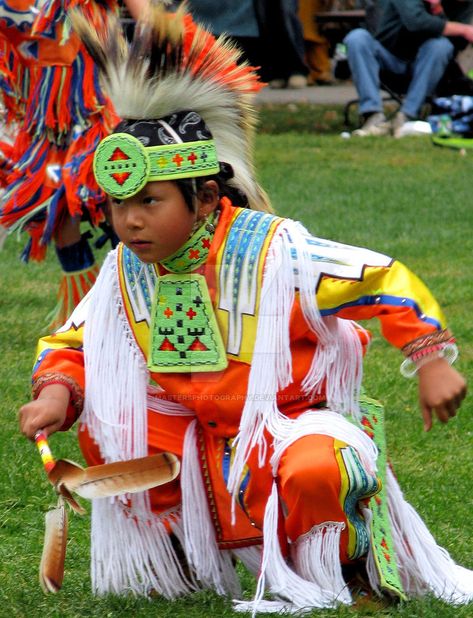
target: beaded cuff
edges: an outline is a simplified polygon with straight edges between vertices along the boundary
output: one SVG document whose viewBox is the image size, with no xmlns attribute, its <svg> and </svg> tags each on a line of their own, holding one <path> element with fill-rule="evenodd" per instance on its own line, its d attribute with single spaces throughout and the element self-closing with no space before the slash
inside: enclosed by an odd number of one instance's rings
<svg viewBox="0 0 473 618">
<path fill-rule="evenodd" d="M 403 354 L 407 357 L 411 357 L 415 353 L 420 351 L 426 348 L 440 344 L 455 343 L 453 335 L 449 329 L 439 330 L 417 338 L 405 345 L 402 349 Z"/>
<path fill-rule="evenodd" d="M 49 385 L 60 384 L 66 386 L 70 392 L 70 405 L 74 409 L 76 416 L 76 420 L 80 415 L 83 409 L 84 401 L 84 393 L 82 388 L 70 377 L 64 374 L 51 372 L 43 374 L 33 382 L 32 389 L 32 394 L 34 399 L 37 399 L 42 389 Z"/>
<path fill-rule="evenodd" d="M 413 377 L 417 372 L 420 367 L 436 358 L 445 358 L 451 365 L 458 358 L 458 350 L 455 344 L 455 339 L 449 329 L 443 330 L 425 335 L 414 340 L 402 348 L 402 352 L 405 354 L 406 358 L 401 365 L 400 369 L 401 373 L 404 377 Z"/>
</svg>

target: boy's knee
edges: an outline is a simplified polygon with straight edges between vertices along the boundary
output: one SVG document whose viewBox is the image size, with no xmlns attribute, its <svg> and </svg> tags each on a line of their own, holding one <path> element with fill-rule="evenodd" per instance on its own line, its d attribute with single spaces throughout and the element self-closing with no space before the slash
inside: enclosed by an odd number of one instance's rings
<svg viewBox="0 0 473 618">
<path fill-rule="evenodd" d="M 284 479 L 283 486 L 283 493 L 288 492 L 294 501 L 303 500 L 319 500 L 338 491 L 340 473 L 337 465 L 326 462 L 308 462 L 293 468 L 288 476 Z"/>
</svg>

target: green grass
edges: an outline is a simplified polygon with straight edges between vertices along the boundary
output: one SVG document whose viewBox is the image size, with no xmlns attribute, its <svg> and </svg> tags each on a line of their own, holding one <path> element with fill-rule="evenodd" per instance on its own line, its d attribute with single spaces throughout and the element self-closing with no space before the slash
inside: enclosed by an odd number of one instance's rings
<svg viewBox="0 0 473 618">
<path fill-rule="evenodd" d="M 472 266 L 473 244 L 471 157 L 433 147 L 427 138 L 343 140 L 338 135 L 342 129 L 340 109 L 293 106 L 265 109 L 256 153 L 260 180 L 267 189 L 279 214 L 301 219 L 315 235 L 371 248 L 397 257 L 414 269 L 430 286 L 441 303 L 458 338 L 462 354 L 457 366 L 468 376 L 473 369 L 473 327 L 470 313 L 473 306 Z M 0 484 L 0 618 L 6 617 L 153 616 L 172 617 L 235 616 L 228 601 L 206 592 L 173 603 L 155 599 L 92 598 L 88 570 L 88 517 L 71 516 L 65 583 L 59 595 L 43 596 L 36 579 L 41 551 L 44 513 L 54 502 L 53 493 L 45 479 L 37 453 L 18 433 L 16 416 L 19 406 L 29 398 L 29 378 L 36 340 L 44 331 L 45 317 L 53 305 L 59 271 L 52 252 L 44 264 L 22 265 L 18 259 L 22 244 L 9 237 L 2 253 L 0 281 L 0 381 L 2 430 Z M 430 433 L 423 433 L 417 404 L 415 381 L 407 381 L 399 375 L 400 355 L 383 341 L 376 324 L 370 325 L 376 335 L 366 364 L 365 384 L 369 394 L 386 404 L 389 452 L 407 499 L 419 510 L 436 538 L 462 564 L 473 567 L 471 506 L 472 502 L 471 458 L 473 443 L 471 395 L 466 400 L 458 417 L 446 427 L 436 425 Z M 472 617 L 473 607 L 453 608 L 431 598 L 406 603 L 376 615 L 410 618 Z M 51 444 L 56 455 L 81 461 L 73 431 L 52 437 Z M 363 618 L 372 614 L 367 610 L 345 609 L 316 612 L 312 616 Z M 252 582 L 246 581 L 247 595 L 251 595 Z"/>
</svg>

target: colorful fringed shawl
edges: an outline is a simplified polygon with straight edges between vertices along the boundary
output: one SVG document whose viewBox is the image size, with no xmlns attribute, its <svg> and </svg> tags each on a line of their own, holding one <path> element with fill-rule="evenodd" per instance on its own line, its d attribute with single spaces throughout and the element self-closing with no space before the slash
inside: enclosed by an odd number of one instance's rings
<svg viewBox="0 0 473 618">
<path fill-rule="evenodd" d="M 37 3 L 36 11 L 19 0 L 1 0 L 0 5 L 0 30 L 2 35 L 0 50 L 0 79 L 5 88 L 4 102 L 9 119 L 18 121 L 18 132 L 9 159 L 10 172 L 6 178 L 8 186 L 0 212 L 0 224 L 12 231 L 25 229 L 30 234 L 30 240 L 24 252 L 24 258 L 42 259 L 64 212 L 68 211 L 74 217 L 81 217 L 87 210 L 87 217 L 94 226 L 103 219 L 102 205 L 106 197 L 97 186 L 92 170 L 93 154 L 99 142 L 111 131 L 117 120 L 111 105 L 100 91 L 97 69 L 76 35 L 70 32 L 66 13 L 77 1 L 64 3 L 56 0 Z M 107 19 L 107 11 L 116 9 L 115 0 L 106 3 L 86 2 L 83 7 L 92 24 Z"/>
</svg>

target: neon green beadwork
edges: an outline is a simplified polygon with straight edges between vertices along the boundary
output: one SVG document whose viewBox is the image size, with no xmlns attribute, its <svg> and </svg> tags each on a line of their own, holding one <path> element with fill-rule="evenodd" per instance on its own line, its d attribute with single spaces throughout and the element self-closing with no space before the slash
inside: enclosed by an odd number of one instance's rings
<svg viewBox="0 0 473 618">
<path fill-rule="evenodd" d="M 107 194 L 119 199 L 125 199 L 134 195 L 144 187 L 146 183 L 155 180 L 171 180 L 210 175 L 218 173 L 220 168 L 214 141 L 208 140 L 158 146 L 146 147 L 136 138 L 126 133 L 117 133 L 109 136 L 100 142 L 94 157 L 94 173 L 98 184 Z"/>
<path fill-rule="evenodd" d="M 384 426 L 384 410 L 382 405 L 377 401 L 362 395 L 360 399 L 360 409 L 362 416 L 361 427 L 374 441 L 378 449 L 377 473 L 381 483 L 381 490 L 369 500 L 368 506 L 372 513 L 373 517 L 371 525 L 371 540 L 373 555 L 380 580 L 380 587 L 405 601 L 406 597 L 401 581 L 396 561 L 396 557 L 388 508 L 388 501 L 386 483 L 386 469 L 388 464 L 386 450 L 386 440 Z"/>
<path fill-rule="evenodd" d="M 150 160 L 145 147 L 137 139 L 130 135 L 118 133 L 109 136 L 101 141 L 95 153 L 93 167 L 96 180 L 99 186 L 108 194 L 116 198 L 123 199 L 132 196 L 142 189 L 148 181 L 150 169 Z"/>
<path fill-rule="evenodd" d="M 160 262 L 170 273 L 180 273 L 193 271 L 203 264 L 207 259 L 214 232 L 209 232 L 209 227 L 215 225 L 217 215 L 215 210 L 178 250 L 173 254 Z"/>
<path fill-rule="evenodd" d="M 159 277 L 153 304 L 148 359 L 148 367 L 151 371 L 172 373 L 222 371 L 228 364 L 225 349 L 213 309 L 205 278 L 201 275 L 193 274 L 182 275 L 172 274 Z"/>
</svg>

